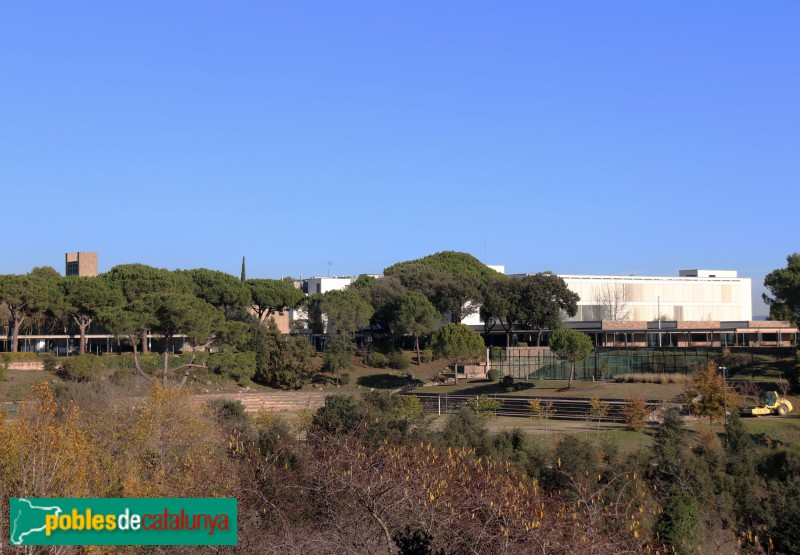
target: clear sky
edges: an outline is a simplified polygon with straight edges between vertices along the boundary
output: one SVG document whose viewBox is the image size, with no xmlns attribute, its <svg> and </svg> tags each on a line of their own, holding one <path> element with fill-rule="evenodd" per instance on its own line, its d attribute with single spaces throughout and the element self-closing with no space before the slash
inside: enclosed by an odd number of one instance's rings
<svg viewBox="0 0 800 555">
<path fill-rule="evenodd" d="M 794 0 L 763 2 L 521 1 L 517 2 L 181 1 L 74 2 L 25 0 L 0 6 L 0 201 L 4 222 L 0 273 L 23 273 L 43 264 L 62 270 L 65 251 L 99 251 L 101 271 L 131 261 L 169 268 L 209 267 L 238 275 L 243 254 L 251 277 L 377 273 L 390 264 L 443 250 L 465 251 L 514 273 L 550 270 L 559 273 L 673 275 L 681 268 L 737 269 L 759 289 L 765 273 L 785 265 L 785 255 L 799 250 L 800 129 L 800 3 Z"/>
</svg>

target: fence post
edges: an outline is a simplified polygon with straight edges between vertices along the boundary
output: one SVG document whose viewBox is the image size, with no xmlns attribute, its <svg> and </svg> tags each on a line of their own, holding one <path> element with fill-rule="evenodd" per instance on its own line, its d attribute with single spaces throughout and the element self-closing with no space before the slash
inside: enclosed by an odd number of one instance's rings
<svg viewBox="0 0 800 555">
<path fill-rule="evenodd" d="M 441 415 L 441 395 L 440 393 L 437 397 L 438 403 L 438 415 Z"/>
</svg>

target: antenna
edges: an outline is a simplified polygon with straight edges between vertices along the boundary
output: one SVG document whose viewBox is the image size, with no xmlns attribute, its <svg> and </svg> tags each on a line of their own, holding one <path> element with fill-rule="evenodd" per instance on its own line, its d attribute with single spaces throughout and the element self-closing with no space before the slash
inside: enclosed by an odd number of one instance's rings
<svg viewBox="0 0 800 555">
<path fill-rule="evenodd" d="M 328 277 L 330 277 L 331 267 L 333 263 L 331 262 L 333 261 L 327 261 L 328 269 Z"/>
</svg>

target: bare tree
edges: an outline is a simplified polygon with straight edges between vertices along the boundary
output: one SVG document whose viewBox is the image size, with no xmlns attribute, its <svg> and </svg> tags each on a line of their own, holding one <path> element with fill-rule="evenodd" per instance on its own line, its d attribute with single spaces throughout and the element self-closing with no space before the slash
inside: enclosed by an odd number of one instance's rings
<svg viewBox="0 0 800 555">
<path fill-rule="evenodd" d="M 605 321 L 626 321 L 630 319 L 631 312 L 628 304 L 629 300 L 628 292 L 623 284 L 607 284 L 601 286 L 596 292 L 594 302 L 598 306 L 600 313 L 600 318 Z"/>
</svg>

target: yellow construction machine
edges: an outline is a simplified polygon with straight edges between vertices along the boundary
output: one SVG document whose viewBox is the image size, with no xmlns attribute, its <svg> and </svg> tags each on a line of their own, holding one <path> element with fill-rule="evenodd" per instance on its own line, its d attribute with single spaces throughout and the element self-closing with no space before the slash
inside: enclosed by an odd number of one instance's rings
<svg viewBox="0 0 800 555">
<path fill-rule="evenodd" d="M 789 400 L 778 395 L 777 391 L 767 391 L 762 393 L 759 399 L 759 405 L 745 408 L 741 411 L 745 415 L 759 416 L 776 414 L 780 416 L 785 416 L 794 409 Z"/>
</svg>

